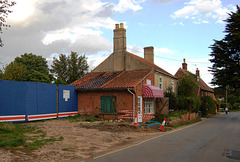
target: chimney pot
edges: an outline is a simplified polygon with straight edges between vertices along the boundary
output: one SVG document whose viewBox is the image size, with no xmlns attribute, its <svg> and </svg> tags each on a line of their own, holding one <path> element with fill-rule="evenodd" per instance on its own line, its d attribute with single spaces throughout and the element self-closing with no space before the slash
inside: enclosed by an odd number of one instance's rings
<svg viewBox="0 0 240 162">
<path fill-rule="evenodd" d="M 182 65 L 182 69 L 187 71 L 187 66 L 186 59 L 184 57 Z"/>
<path fill-rule="evenodd" d="M 196 76 L 200 77 L 200 72 L 197 67 L 196 72 Z"/>
<path fill-rule="evenodd" d="M 124 28 L 124 24 L 122 23 L 120 23 L 120 28 Z"/>
<path fill-rule="evenodd" d="M 119 29 L 119 24 L 115 24 L 116 28 L 115 26 L 115 29 Z"/>
</svg>

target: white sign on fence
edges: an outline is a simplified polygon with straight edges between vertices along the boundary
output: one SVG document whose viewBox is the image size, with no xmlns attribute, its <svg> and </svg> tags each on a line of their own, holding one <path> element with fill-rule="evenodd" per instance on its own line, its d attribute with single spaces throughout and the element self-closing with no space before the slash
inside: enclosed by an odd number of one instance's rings
<svg viewBox="0 0 240 162">
<path fill-rule="evenodd" d="M 63 99 L 64 97 L 65 101 L 69 101 L 68 100 L 70 97 L 70 90 L 63 90 Z"/>
</svg>

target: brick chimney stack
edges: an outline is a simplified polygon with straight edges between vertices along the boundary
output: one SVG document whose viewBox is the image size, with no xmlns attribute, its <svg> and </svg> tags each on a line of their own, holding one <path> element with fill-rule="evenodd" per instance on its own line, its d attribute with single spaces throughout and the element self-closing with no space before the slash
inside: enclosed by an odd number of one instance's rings
<svg viewBox="0 0 240 162">
<path fill-rule="evenodd" d="M 200 72 L 197 67 L 196 72 L 196 76 L 200 77 Z"/>
<path fill-rule="evenodd" d="M 153 64 L 154 62 L 154 47 L 145 47 L 144 50 L 144 59 L 146 59 L 152 62 Z"/>
<path fill-rule="evenodd" d="M 124 24 L 122 23 L 121 22 L 119 27 L 119 24 L 116 24 L 114 31 L 114 47 L 113 52 L 121 52 L 126 51 L 126 29 L 124 28 Z"/>
<path fill-rule="evenodd" d="M 187 66 L 186 59 L 184 57 L 182 65 L 182 69 L 187 71 Z"/>
</svg>

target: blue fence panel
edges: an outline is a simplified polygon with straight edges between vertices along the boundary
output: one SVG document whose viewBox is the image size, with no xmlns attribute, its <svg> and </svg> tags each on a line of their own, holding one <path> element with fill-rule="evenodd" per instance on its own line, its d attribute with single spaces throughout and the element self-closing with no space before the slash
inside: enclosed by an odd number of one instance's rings
<svg viewBox="0 0 240 162">
<path fill-rule="evenodd" d="M 74 88 L 74 86 L 66 85 L 58 85 L 58 89 L 56 84 L 51 84 L 31 82 L 22 82 L 12 81 L 0 80 L 0 122 L 5 121 L 26 121 L 46 119 L 53 118 L 57 118 L 57 115 L 60 117 L 65 117 L 70 115 L 74 115 L 78 114 L 77 93 Z M 58 93 L 58 99 L 56 98 Z M 58 107 L 56 106 L 58 101 Z M 57 114 L 58 110 L 59 114 Z"/>
<path fill-rule="evenodd" d="M 27 97 L 29 101 L 27 106 L 28 120 L 38 120 L 45 119 L 56 118 L 57 116 L 57 87 L 55 84 L 37 83 L 28 82 L 28 90 L 27 88 L 28 95 Z"/>
<path fill-rule="evenodd" d="M 24 121 L 25 119 L 26 103 L 26 93 L 25 88 L 26 90 L 26 84 L 25 86 L 24 82 L 16 82 L 12 81 L 0 80 L 0 122 L 3 121 Z"/>
<path fill-rule="evenodd" d="M 29 115 L 38 114 L 38 96 L 37 89 L 38 91 L 37 84 L 38 83 L 35 83 L 25 82 L 26 86 L 27 86 L 26 91 L 27 94 L 26 99 L 26 104 L 27 102 L 26 109 L 26 113 L 27 117 Z"/>
<path fill-rule="evenodd" d="M 58 104 L 59 112 L 59 117 L 63 117 L 71 115 L 77 115 L 78 113 L 78 106 L 77 101 L 78 103 L 77 96 L 77 92 L 75 91 L 75 87 L 70 85 L 59 85 L 58 88 L 58 100 L 59 106 Z"/>
</svg>

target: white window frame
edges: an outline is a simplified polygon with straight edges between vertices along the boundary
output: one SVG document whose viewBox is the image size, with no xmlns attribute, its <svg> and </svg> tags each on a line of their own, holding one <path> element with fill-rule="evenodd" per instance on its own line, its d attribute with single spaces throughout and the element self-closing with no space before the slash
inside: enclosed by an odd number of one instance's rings
<svg viewBox="0 0 240 162">
<path fill-rule="evenodd" d="M 154 99 L 144 99 L 144 114 L 154 114 L 155 113 L 154 106 Z"/>
<path fill-rule="evenodd" d="M 163 77 L 161 75 L 159 78 L 159 87 L 162 91 L 163 89 Z"/>
<path fill-rule="evenodd" d="M 138 122 L 142 122 L 142 96 L 138 96 Z"/>
<path fill-rule="evenodd" d="M 151 85 L 151 80 L 149 79 L 147 79 L 146 82 L 148 85 Z"/>
</svg>

